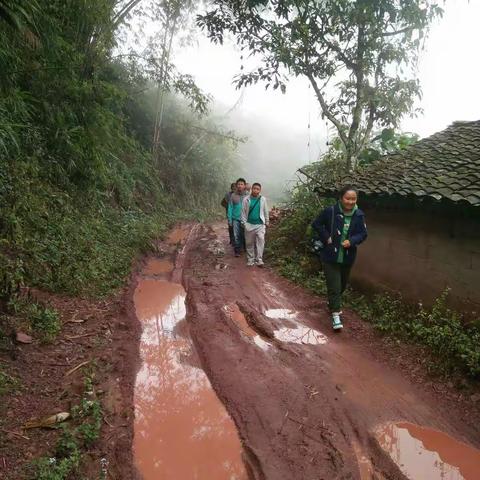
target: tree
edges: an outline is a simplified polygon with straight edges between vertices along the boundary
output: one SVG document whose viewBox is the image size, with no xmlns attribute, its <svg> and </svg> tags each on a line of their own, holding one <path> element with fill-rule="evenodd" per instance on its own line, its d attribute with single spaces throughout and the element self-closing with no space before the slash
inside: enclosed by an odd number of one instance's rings
<svg viewBox="0 0 480 480">
<path fill-rule="evenodd" d="M 443 12 L 437 0 L 213 0 L 213 8 L 196 19 L 214 43 L 223 43 L 226 34 L 233 34 L 242 51 L 261 59 L 261 64 L 252 70 L 241 73 L 234 79 L 238 87 L 264 81 L 266 86 L 285 91 L 288 76 L 302 76 L 308 79 L 316 95 L 323 117 L 333 124 L 344 147 L 347 170 L 355 169 L 360 151 L 364 150 L 373 131 L 397 126 L 402 116 L 412 112 L 415 99 L 421 94 L 420 86 L 415 74 L 418 53 L 428 32 L 431 21 Z"/>
<path fill-rule="evenodd" d="M 0 23 L 5 22 L 17 32 L 20 32 L 31 46 L 36 47 L 39 45 L 39 41 L 37 33 L 37 28 L 35 24 L 34 16 L 38 13 L 40 8 L 36 0 L 0 0 Z"/>
<path fill-rule="evenodd" d="M 34 28 L 34 23 L 31 15 L 39 8 L 36 0 L 20 1 L 22 0 L 0 0 L 0 19 L 8 23 L 10 26 L 19 31 L 23 31 L 27 28 Z"/>
<path fill-rule="evenodd" d="M 382 156 L 402 150 L 413 144 L 419 140 L 419 135 L 411 132 L 395 132 L 395 130 L 391 128 L 387 128 L 379 132 L 371 139 L 366 147 L 360 152 L 358 157 L 360 165 L 367 165 L 377 160 Z"/>
<path fill-rule="evenodd" d="M 123 7 L 118 9 L 117 17 L 127 20 L 135 19 L 134 25 L 124 25 L 130 39 L 124 42 L 130 50 L 124 56 L 130 57 L 132 61 L 137 62 L 147 77 L 156 85 L 156 116 L 154 125 L 152 145 L 153 153 L 157 156 L 161 154 L 162 140 L 162 133 L 166 99 L 169 92 L 180 93 L 189 100 L 191 108 L 201 115 L 207 113 L 210 98 L 202 92 L 195 82 L 192 76 L 178 71 L 173 61 L 176 40 L 181 36 L 188 38 L 194 25 L 194 14 L 196 6 L 193 0 L 122 0 L 118 3 Z M 143 31 L 148 24 L 148 35 Z"/>
</svg>

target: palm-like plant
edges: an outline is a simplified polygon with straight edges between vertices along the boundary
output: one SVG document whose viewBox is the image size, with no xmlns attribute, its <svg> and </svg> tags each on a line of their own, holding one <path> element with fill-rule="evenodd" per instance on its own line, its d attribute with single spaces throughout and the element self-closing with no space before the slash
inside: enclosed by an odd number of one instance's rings
<svg viewBox="0 0 480 480">
<path fill-rule="evenodd" d="M 35 25 L 34 16 L 39 10 L 39 5 L 36 0 L 0 0 L 0 21 L 4 21 L 17 31 L 22 33 L 31 44 L 38 44 L 37 30 Z"/>
</svg>

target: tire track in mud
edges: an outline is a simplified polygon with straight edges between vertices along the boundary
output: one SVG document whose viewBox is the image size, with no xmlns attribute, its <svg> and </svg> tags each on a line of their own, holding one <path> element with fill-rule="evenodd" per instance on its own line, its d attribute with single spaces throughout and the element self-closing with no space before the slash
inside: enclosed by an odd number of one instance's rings
<svg viewBox="0 0 480 480">
<path fill-rule="evenodd" d="M 134 401 L 135 405 L 134 439 L 133 446 L 136 467 L 139 475 L 144 480 L 172 479 L 179 480 L 203 479 L 216 480 L 246 480 L 247 476 L 241 457 L 242 450 L 235 426 L 210 385 L 208 378 L 203 371 L 193 346 L 185 316 L 185 291 L 180 283 L 182 267 L 189 239 L 195 232 L 195 227 L 191 230 L 175 229 L 165 243 L 159 245 L 162 254 L 160 258 L 149 258 L 138 276 L 133 297 L 136 316 L 142 327 L 139 349 L 141 358 L 141 364 L 136 376 Z"/>
<path fill-rule="evenodd" d="M 223 226 L 199 226 L 191 235 L 185 246 L 185 257 L 183 263 L 183 283 L 187 292 L 187 320 L 197 353 L 215 391 L 236 424 L 244 448 L 244 458 L 250 478 L 271 480 L 396 479 L 413 478 L 405 474 L 380 445 L 380 436 L 374 432 L 381 426 L 399 421 L 407 421 L 441 430 L 466 441 L 480 438 L 478 428 L 467 428 L 456 418 L 444 415 L 448 405 L 440 405 L 406 380 L 399 372 L 375 361 L 349 331 L 337 337 L 330 333 L 328 316 L 323 302 L 269 271 L 246 267 L 243 260 L 230 257 Z M 299 343 L 283 338 L 277 333 L 283 329 L 300 332 Z M 309 330 L 325 336 L 326 342 L 302 342 Z M 459 474 L 450 478 L 457 480 L 475 478 Z M 265 315 L 270 310 L 277 310 L 276 315 Z M 244 315 L 244 323 L 234 316 Z M 434 471 L 428 480 L 436 479 Z"/>
</svg>

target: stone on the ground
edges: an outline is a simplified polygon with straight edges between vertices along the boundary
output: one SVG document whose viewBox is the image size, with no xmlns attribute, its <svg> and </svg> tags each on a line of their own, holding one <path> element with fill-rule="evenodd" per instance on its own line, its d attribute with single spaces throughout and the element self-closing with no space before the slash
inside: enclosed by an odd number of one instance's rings
<svg viewBox="0 0 480 480">
<path fill-rule="evenodd" d="M 29 335 L 22 332 L 17 332 L 16 335 L 16 341 L 19 343 L 25 344 L 29 344 L 33 342 L 33 338 Z"/>
</svg>

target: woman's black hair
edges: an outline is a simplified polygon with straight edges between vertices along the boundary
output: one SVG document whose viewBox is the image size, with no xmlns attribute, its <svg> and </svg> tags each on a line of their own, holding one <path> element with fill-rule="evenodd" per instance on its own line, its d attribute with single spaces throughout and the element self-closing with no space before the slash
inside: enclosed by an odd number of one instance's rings
<svg viewBox="0 0 480 480">
<path fill-rule="evenodd" d="M 354 186 L 350 185 L 344 185 L 339 192 L 339 199 L 342 199 L 347 192 L 350 191 L 354 191 L 358 196 L 358 191 Z"/>
</svg>

